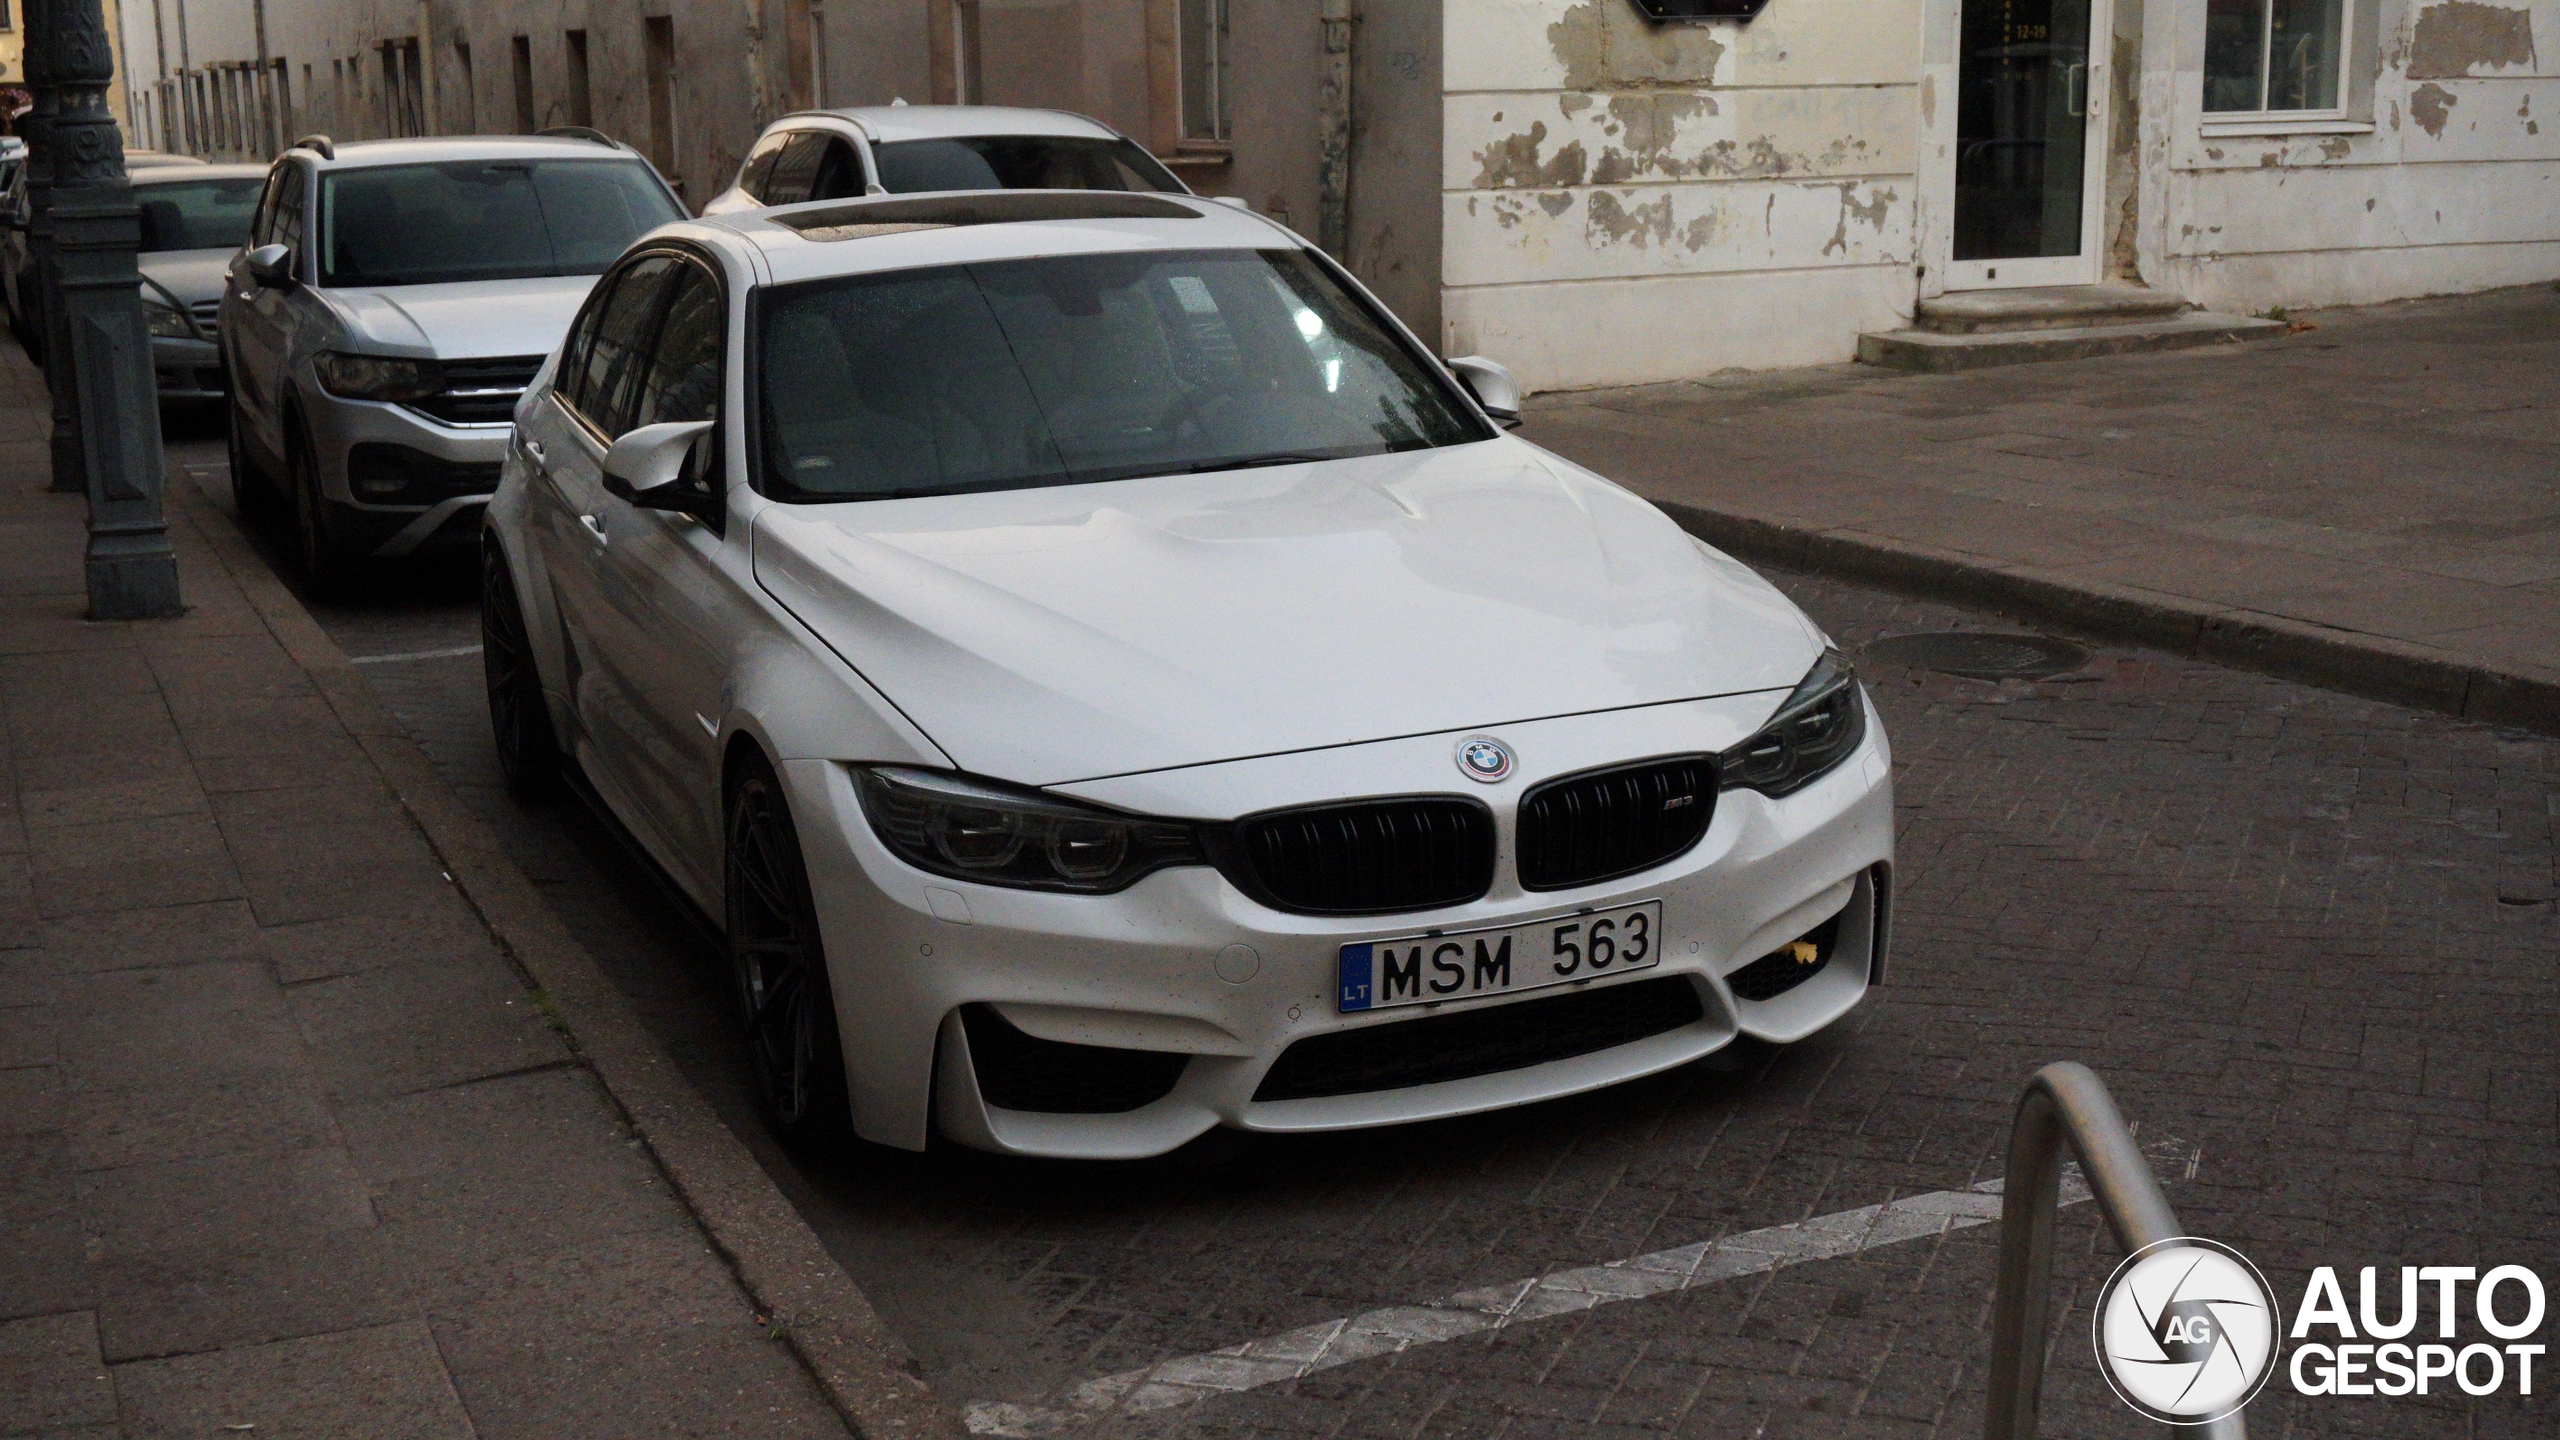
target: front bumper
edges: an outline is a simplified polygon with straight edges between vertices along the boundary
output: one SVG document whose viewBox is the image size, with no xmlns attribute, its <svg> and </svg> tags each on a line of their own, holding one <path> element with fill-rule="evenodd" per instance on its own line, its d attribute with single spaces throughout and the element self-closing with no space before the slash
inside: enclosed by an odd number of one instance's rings
<svg viewBox="0 0 2560 1440">
<path fill-rule="evenodd" d="M 1482 901 L 1421 914 L 1350 918 L 1288 914 L 1255 904 L 1211 868 L 1161 870 L 1116 896 L 1089 897 L 993 888 L 922 874 L 892 857 L 871 832 L 845 765 L 804 759 L 785 766 L 828 949 L 860 1133 L 877 1141 L 921 1149 L 934 1122 L 954 1141 L 1021 1155 L 1121 1160 L 1165 1153 L 1213 1128 L 1308 1133 L 1463 1115 L 1577 1093 L 1685 1064 L 1745 1036 L 1781 1043 L 1802 1039 L 1845 1015 L 1881 977 L 1893 858 L 1890 754 L 1873 710 L 1863 749 L 1822 780 L 1783 800 L 1727 791 L 1705 836 L 1690 852 L 1647 873 L 1575 891 L 1529 894 L 1509 879 L 1511 808 L 1524 788 L 1607 759 L 1719 749 L 1749 733 L 1777 701 L 1770 695 L 1503 727 L 1522 755 L 1551 760 L 1481 792 L 1500 816 L 1504 876 Z M 1316 1037 L 1668 979 L 1695 988 L 1694 1020 L 1595 1050 L 1500 1071 L 1320 1098 L 1260 1099 L 1256 1094 L 1290 1045 Z M 1655 898 L 1663 904 L 1661 964 L 1627 976 L 1437 1006 L 1344 1015 L 1335 1011 L 1335 956 L 1343 943 L 1432 929 L 1517 924 Z M 1188 1056 L 1159 1098 L 1107 1114 L 1014 1109 L 990 1102 L 976 1054 L 991 1030 L 1043 1042 Z M 1337 751 L 1362 794 L 1401 793 L 1372 785 L 1378 769 L 1412 771 L 1401 791 L 1443 790 L 1448 736 Z M 1836 918 L 1825 962 L 1800 982 L 1758 1001 L 1740 997 L 1727 977 Z M 1194 773 L 1190 783 L 1214 790 L 1230 777 Z"/>
<path fill-rule="evenodd" d="M 227 393 L 218 348 L 213 341 L 154 335 L 150 344 L 158 398 L 165 402 L 202 402 L 222 399 Z"/>
<path fill-rule="evenodd" d="M 512 432 L 512 424 L 446 425 L 397 404 L 332 397 L 315 384 L 303 387 L 303 409 L 332 526 L 351 552 L 385 559 L 474 542 L 482 513 L 496 484 Z M 417 498 L 371 499 L 357 492 L 350 462 L 359 446 L 381 447 L 413 457 L 402 462 L 425 474 L 442 478 L 424 486 Z"/>
</svg>

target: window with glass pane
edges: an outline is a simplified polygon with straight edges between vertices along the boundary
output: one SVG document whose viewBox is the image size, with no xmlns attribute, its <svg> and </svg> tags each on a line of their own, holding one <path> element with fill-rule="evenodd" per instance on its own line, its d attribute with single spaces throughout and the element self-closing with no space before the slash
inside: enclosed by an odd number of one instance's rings
<svg viewBox="0 0 2560 1440">
<path fill-rule="evenodd" d="M 2326 111 L 2338 108 L 2345 33 L 2345 0 L 2208 0 L 2203 108 L 2209 113 Z"/>
<path fill-rule="evenodd" d="M 1229 0 L 1181 0 L 1180 25 L 1183 139 L 1194 141 L 1224 142 L 1229 139 L 1228 64 L 1229 28 Z"/>
</svg>

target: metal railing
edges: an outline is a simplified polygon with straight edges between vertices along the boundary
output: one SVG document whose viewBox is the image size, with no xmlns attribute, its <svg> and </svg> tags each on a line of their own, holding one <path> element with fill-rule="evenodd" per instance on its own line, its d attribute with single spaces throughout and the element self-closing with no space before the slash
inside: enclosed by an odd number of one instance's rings
<svg viewBox="0 0 2560 1440">
<path fill-rule="evenodd" d="M 1985 1440 L 2034 1440 L 2037 1430 L 2049 1318 L 2053 1239 L 2066 1141 L 2081 1163 L 2084 1178 L 2126 1253 L 2185 1235 L 2151 1168 L 2102 1081 L 2084 1065 L 2058 1061 L 2035 1072 L 2021 1094 L 2005 1163 Z M 2237 1412 L 2216 1421 L 2177 1428 L 2202 1440 L 2246 1440 L 2246 1426 Z"/>
</svg>

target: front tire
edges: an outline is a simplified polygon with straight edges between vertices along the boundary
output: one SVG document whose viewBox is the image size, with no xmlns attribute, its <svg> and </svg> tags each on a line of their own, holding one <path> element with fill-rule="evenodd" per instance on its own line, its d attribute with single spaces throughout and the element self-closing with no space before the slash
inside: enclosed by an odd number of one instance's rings
<svg viewBox="0 0 2560 1440">
<path fill-rule="evenodd" d="M 312 444 L 299 425 L 287 421 L 290 496 L 293 506 L 293 540 L 296 560 L 307 589 L 317 598 L 330 599 L 344 595 L 351 585 L 353 568 L 335 531 L 321 485 Z"/>
<path fill-rule="evenodd" d="M 779 778 L 760 757 L 751 761 L 731 786 L 726 809 L 724 882 L 727 940 L 755 1083 L 768 1122 L 787 1147 L 804 1154 L 838 1150 L 852 1138 L 848 1086 L 834 1003 L 803 858 Z"/>
<path fill-rule="evenodd" d="M 559 791 L 563 774 L 562 754 L 543 693 L 521 605 L 504 553 L 493 542 L 484 548 L 481 617 L 484 681 L 494 743 L 508 792 L 521 803 L 548 799 Z"/>
<path fill-rule="evenodd" d="M 247 421 L 235 385 L 230 383 L 226 368 L 226 439 L 235 508 L 243 521 L 261 525 L 279 516 L 287 508 L 271 474 L 254 462 L 243 438 Z"/>
</svg>

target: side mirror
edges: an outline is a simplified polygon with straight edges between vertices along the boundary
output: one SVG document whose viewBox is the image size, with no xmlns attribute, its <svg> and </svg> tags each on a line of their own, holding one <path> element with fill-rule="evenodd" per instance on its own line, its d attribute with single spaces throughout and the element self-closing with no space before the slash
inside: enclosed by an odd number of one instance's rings
<svg viewBox="0 0 2560 1440">
<path fill-rule="evenodd" d="M 686 461 L 699 437 L 712 428 L 712 421 L 661 422 L 632 430 L 615 441 L 602 461 L 603 482 L 607 491 L 636 506 L 690 513 L 697 507 L 680 498 L 675 489 L 684 477 Z"/>
<path fill-rule="evenodd" d="M 1504 429 L 1515 429 L 1522 423 L 1520 386 L 1508 369 L 1496 361 L 1480 356 L 1466 356 L 1447 360 L 1449 367 L 1489 416 Z"/>
<path fill-rule="evenodd" d="M 248 251 L 244 257 L 249 274 L 257 286 L 269 289 L 288 289 L 294 285 L 293 266 L 293 253 L 290 247 L 279 244 L 269 244 Z"/>
</svg>

